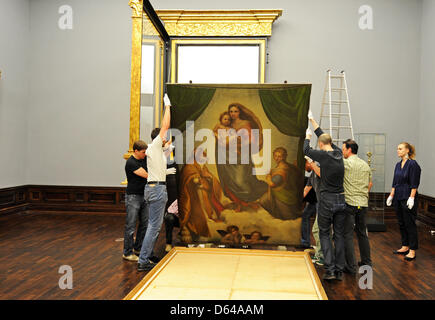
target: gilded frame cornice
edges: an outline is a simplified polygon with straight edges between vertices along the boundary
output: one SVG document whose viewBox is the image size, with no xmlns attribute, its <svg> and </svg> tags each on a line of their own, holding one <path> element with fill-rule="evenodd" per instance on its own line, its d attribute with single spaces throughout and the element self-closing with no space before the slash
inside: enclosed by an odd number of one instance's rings
<svg viewBox="0 0 435 320">
<path fill-rule="evenodd" d="M 156 10 L 156 12 L 164 23 L 165 28 L 170 36 L 180 37 L 185 36 L 218 36 L 222 37 L 235 36 L 272 36 L 272 23 L 282 15 L 282 9 L 257 9 L 255 10 Z"/>
</svg>

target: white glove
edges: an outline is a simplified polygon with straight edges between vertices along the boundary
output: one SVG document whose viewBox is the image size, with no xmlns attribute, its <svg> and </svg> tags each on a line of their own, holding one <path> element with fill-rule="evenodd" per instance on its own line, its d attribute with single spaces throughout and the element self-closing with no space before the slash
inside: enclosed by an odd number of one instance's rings
<svg viewBox="0 0 435 320">
<path fill-rule="evenodd" d="M 387 199 L 386 204 L 388 205 L 386 206 L 391 206 L 392 204 L 393 197 L 390 195 Z"/>
<path fill-rule="evenodd" d="M 306 137 L 310 136 L 311 137 L 313 133 L 311 129 L 309 128 L 307 128 L 306 133 Z"/>
<path fill-rule="evenodd" d="M 314 119 L 313 114 L 311 110 L 309 110 L 308 115 L 308 119 L 310 120 Z"/>
<path fill-rule="evenodd" d="M 169 98 L 167 94 L 165 94 L 164 99 L 164 105 L 167 106 L 171 106 L 171 103 Z"/>
<path fill-rule="evenodd" d="M 166 175 L 171 175 L 176 173 L 176 169 L 177 168 L 174 167 L 166 169 Z"/>
<path fill-rule="evenodd" d="M 414 199 L 413 197 L 409 197 L 407 201 L 407 205 L 410 211 L 413 207 L 414 205 Z"/>
<path fill-rule="evenodd" d="M 309 162 L 307 163 L 312 163 L 313 161 L 310 157 L 306 156 L 303 157 Z"/>
</svg>

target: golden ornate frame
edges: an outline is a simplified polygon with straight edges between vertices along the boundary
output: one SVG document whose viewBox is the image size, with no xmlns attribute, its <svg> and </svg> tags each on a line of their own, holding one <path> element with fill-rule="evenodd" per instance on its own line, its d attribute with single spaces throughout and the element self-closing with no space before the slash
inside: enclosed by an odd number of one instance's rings
<svg viewBox="0 0 435 320">
<path fill-rule="evenodd" d="M 266 39 L 176 39 L 171 41 L 171 83 L 177 83 L 177 59 L 178 55 L 177 53 L 178 45 L 211 45 L 215 44 L 220 45 L 259 45 L 260 49 L 260 66 L 259 83 L 265 83 L 265 72 L 266 50 Z"/>
<path fill-rule="evenodd" d="M 255 10 L 156 10 L 156 12 L 164 23 L 167 31 L 170 36 L 219 36 L 223 37 L 234 36 L 272 36 L 272 25 L 275 20 L 282 15 L 282 9 L 257 9 Z"/>
<path fill-rule="evenodd" d="M 130 122 L 129 145 L 128 153 L 124 154 L 124 159 L 128 159 L 133 153 L 132 147 L 134 142 L 140 138 L 140 109 L 141 87 L 141 68 L 142 52 L 143 4 L 143 0 L 130 0 L 129 5 L 132 9 L 132 43 L 131 66 L 131 83 L 130 106 Z"/>
</svg>

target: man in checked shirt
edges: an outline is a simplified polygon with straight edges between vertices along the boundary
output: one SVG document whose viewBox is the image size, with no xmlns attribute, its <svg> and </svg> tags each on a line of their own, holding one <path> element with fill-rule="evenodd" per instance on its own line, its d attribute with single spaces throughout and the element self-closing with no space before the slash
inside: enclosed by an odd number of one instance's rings
<svg viewBox="0 0 435 320">
<path fill-rule="evenodd" d="M 349 139 L 343 142 L 342 148 L 345 171 L 343 184 L 345 196 L 346 207 L 345 211 L 346 215 L 344 235 L 345 249 L 345 265 L 344 272 L 356 274 L 357 270 L 357 266 L 355 256 L 353 237 L 354 229 L 357 235 L 361 259 L 358 265 L 372 265 L 366 222 L 366 215 L 368 207 L 369 192 L 372 186 L 372 173 L 370 168 L 366 162 L 357 156 L 358 146 L 354 140 Z"/>
</svg>

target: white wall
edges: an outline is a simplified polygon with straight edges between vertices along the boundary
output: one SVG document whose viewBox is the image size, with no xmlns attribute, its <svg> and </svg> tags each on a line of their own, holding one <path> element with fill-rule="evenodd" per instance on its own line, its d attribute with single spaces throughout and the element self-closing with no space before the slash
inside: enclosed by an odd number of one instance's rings
<svg viewBox="0 0 435 320">
<path fill-rule="evenodd" d="M 30 50 L 31 54 L 30 75 L 31 88 L 30 93 L 28 141 L 28 162 L 27 181 L 32 184 L 76 185 L 99 186 L 119 186 L 121 181 L 125 179 L 123 154 L 128 151 L 129 135 L 130 60 L 131 48 L 131 10 L 126 0 L 70 0 L 66 2 L 57 0 L 32 0 L 30 5 L 31 23 L 31 39 Z M 63 30 L 58 27 L 58 19 L 62 16 L 58 12 L 59 7 L 66 3 L 73 8 L 73 30 Z"/>
<path fill-rule="evenodd" d="M 0 70 L 2 74 L 0 81 L 0 188 L 22 185 L 26 182 L 27 151 L 27 115 L 29 80 L 28 44 L 30 39 L 29 20 L 29 0 L 0 0 Z"/>
<path fill-rule="evenodd" d="M 419 130 L 419 148 L 417 151 L 417 160 L 422 168 L 424 174 L 419 192 L 423 194 L 435 197 L 435 152 L 433 135 L 431 134 L 435 121 L 435 92 L 434 88 L 435 78 L 435 0 L 425 0 L 423 4 L 422 29 L 421 46 L 422 53 L 421 64 L 421 100 Z"/>
</svg>

